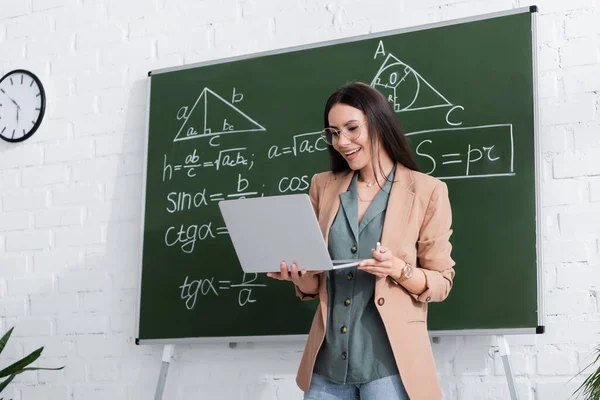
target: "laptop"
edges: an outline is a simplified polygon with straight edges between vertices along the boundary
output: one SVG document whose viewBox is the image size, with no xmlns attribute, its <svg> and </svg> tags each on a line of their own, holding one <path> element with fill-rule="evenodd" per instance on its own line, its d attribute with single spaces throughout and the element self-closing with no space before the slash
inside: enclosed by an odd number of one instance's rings
<svg viewBox="0 0 600 400">
<path fill-rule="evenodd" d="M 294 261 L 300 270 L 329 270 L 357 266 L 361 260 L 331 260 L 308 194 L 284 195 L 219 201 L 218 204 L 243 271 L 253 273 L 280 272 L 280 262 L 285 261 L 289 268 Z"/>
</svg>

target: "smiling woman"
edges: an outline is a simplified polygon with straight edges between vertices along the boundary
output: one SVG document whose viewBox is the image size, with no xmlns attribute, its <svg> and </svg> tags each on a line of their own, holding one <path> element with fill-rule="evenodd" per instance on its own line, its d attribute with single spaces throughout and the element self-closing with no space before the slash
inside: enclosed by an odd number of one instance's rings
<svg viewBox="0 0 600 400">
<path fill-rule="evenodd" d="M 25 140 L 32 136 L 38 129 L 44 116 L 46 104 L 45 92 L 41 81 L 31 72 L 24 70 L 15 70 L 8 73 L 0 79 L 0 137 L 5 140 L 11 142 L 17 142 Z"/>
<path fill-rule="evenodd" d="M 325 129 L 321 132 L 330 154 L 331 171 L 315 175 L 310 186 L 310 197 L 332 259 L 362 259 L 358 267 L 323 272 L 299 270 L 297 265 L 281 264 L 281 272 L 268 274 L 272 278 L 293 281 L 300 299 L 319 298 L 319 303 L 297 376 L 297 383 L 305 393 L 305 400 L 322 399 L 442 399 L 442 394 L 437 379 L 426 323 L 428 302 L 445 300 L 451 288 L 454 275 L 454 262 L 450 256 L 451 212 L 446 184 L 437 179 L 419 172 L 392 106 L 380 92 L 363 83 L 351 83 L 334 92 L 327 101 L 324 114 Z"/>
</svg>

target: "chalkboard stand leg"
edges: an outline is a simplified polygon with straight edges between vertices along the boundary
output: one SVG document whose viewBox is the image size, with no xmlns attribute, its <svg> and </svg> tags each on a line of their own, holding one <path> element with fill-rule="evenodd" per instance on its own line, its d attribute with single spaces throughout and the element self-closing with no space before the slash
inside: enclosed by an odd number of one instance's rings
<svg viewBox="0 0 600 400">
<path fill-rule="evenodd" d="M 161 400 L 166 382 L 167 374 L 174 349 L 174 345 L 165 345 L 163 349 L 163 353 L 161 366 L 161 370 L 160 372 L 156 390 L 154 400 Z"/>
<path fill-rule="evenodd" d="M 510 351 L 508 343 L 504 335 L 495 335 L 498 343 L 498 351 L 502 359 L 507 380 L 509 388 L 510 396 L 511 400 L 517 400 L 519 399 L 515 384 L 512 367 L 510 360 Z"/>
</svg>

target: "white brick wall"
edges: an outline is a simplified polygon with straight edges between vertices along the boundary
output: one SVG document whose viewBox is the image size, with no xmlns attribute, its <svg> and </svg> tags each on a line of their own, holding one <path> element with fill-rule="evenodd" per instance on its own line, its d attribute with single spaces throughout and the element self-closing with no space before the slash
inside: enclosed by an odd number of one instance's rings
<svg viewBox="0 0 600 400">
<path fill-rule="evenodd" d="M 13 18 L 19 16 L 27 14 L 29 10 L 28 4 L 25 2 L 16 2 L 9 0 L 2 0 L 0 3 L 0 19 L 4 20 L 5 19 Z"/>
<path fill-rule="evenodd" d="M 46 346 L 38 365 L 66 365 L 64 370 L 21 374 L 1 396 L 18 400 L 145 400 L 153 397 L 160 366 L 161 346 L 134 346 L 144 133 L 146 72 L 159 68 L 434 22 L 530 5 L 520 0 L 305 0 L 292 3 L 274 0 L 93 0 L 0 0 L 0 76 L 14 68 L 31 68 L 43 78 L 48 94 L 48 111 L 41 129 L 31 140 L 21 144 L 0 143 L 0 333 L 16 325 L 14 336 L 0 359 L 0 367 L 42 346 Z M 587 363 L 593 347 L 600 341 L 600 88 L 600 2 L 596 0 L 539 0 L 538 22 L 543 166 L 542 183 L 546 335 L 508 336 L 517 386 L 522 400 L 566 400 L 584 378 L 571 378 Z M 217 398 L 224 399 L 301 399 L 294 377 L 303 347 L 303 342 L 246 344 L 232 350 L 226 344 L 178 345 L 163 399 Z M 446 400 L 505 399 L 509 398 L 502 362 L 491 337 L 444 337 L 433 349 Z"/>
</svg>

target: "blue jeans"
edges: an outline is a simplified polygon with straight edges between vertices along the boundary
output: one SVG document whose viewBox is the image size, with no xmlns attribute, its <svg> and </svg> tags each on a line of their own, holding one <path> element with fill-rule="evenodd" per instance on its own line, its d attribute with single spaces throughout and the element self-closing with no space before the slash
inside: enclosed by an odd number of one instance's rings
<svg viewBox="0 0 600 400">
<path fill-rule="evenodd" d="M 309 390 L 304 395 L 304 400 L 383 400 L 409 400 L 408 395 L 398 374 L 361 384 L 338 384 L 328 380 L 320 375 L 313 373 Z"/>
</svg>

